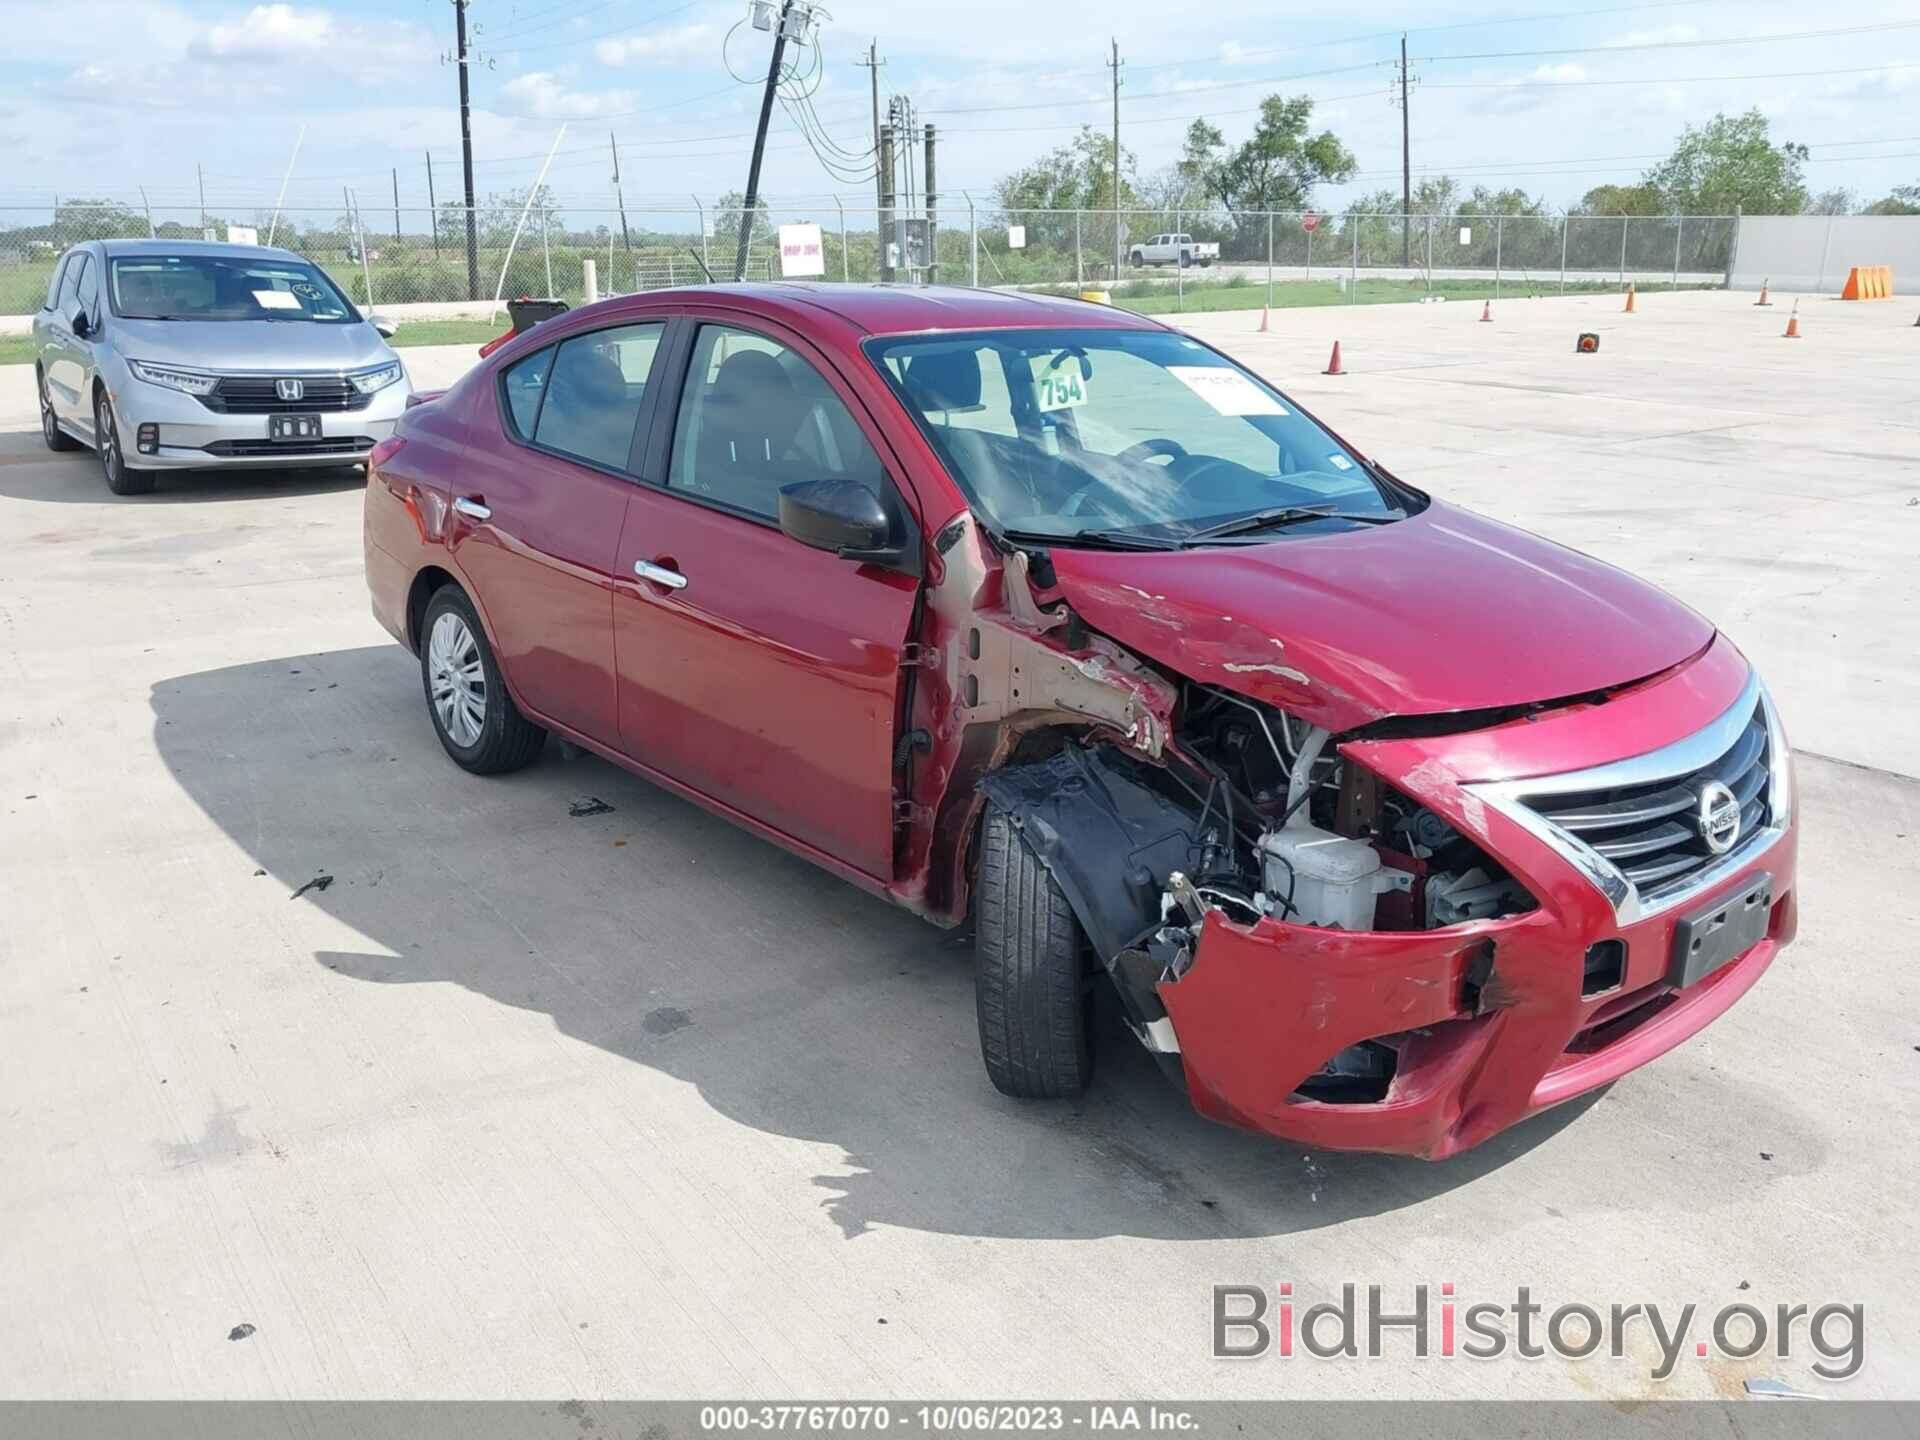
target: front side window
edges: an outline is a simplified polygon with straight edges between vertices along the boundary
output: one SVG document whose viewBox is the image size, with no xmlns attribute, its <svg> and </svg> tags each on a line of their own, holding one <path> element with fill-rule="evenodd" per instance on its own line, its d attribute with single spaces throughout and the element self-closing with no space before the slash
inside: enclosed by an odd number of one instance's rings
<svg viewBox="0 0 1920 1440">
<path fill-rule="evenodd" d="M 883 495 L 882 464 L 844 404 L 813 365 L 789 347 L 764 336 L 720 325 L 703 325 L 698 334 L 676 424 L 668 486 L 763 518 L 778 518 L 779 490 L 787 484 L 820 479 L 852 479 Z"/>
<path fill-rule="evenodd" d="M 533 364 L 522 385 L 537 386 L 551 354 L 550 374 L 544 376 L 544 397 L 534 396 L 537 413 L 531 431 L 535 444 L 609 468 L 626 469 L 647 384 L 665 328 L 660 322 L 594 331 L 570 337 L 552 350 L 518 363 L 509 374 L 508 392 L 518 428 L 528 433 L 514 398 L 513 372 Z"/>
<path fill-rule="evenodd" d="M 81 257 L 77 252 L 70 252 L 55 268 L 49 280 L 43 308 L 50 310 L 57 308 L 60 295 L 62 291 L 65 274 Z"/>
<path fill-rule="evenodd" d="M 61 281 L 57 307 L 61 314 L 70 320 L 78 307 L 78 289 L 80 277 L 88 265 L 89 257 L 84 253 L 73 256 L 67 263 Z"/>
<path fill-rule="evenodd" d="M 208 255 L 175 256 L 157 255 L 114 258 L 110 266 L 109 293 L 114 313 L 126 319 L 213 321 L 245 320 L 342 323 L 357 322 L 360 315 L 321 269 L 302 261 Z"/>
<path fill-rule="evenodd" d="M 1003 533 L 1045 541 L 1173 546 L 1205 538 L 1200 533 L 1226 526 L 1237 540 L 1299 527 L 1306 533 L 1398 519 L 1422 501 L 1374 477 L 1365 463 L 1263 381 L 1198 342 L 1169 331 L 1063 330 L 990 331 L 875 339 L 865 347 L 986 523 Z"/>
<path fill-rule="evenodd" d="M 91 316 L 96 312 L 99 296 L 99 268 L 89 263 L 82 268 L 76 291 L 76 306 Z"/>
</svg>

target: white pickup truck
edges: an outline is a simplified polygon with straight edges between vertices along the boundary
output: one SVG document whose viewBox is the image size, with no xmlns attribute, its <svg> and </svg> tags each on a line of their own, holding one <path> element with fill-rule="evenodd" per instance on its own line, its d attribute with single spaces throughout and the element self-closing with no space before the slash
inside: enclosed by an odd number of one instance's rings
<svg viewBox="0 0 1920 1440">
<path fill-rule="evenodd" d="M 1133 244 L 1129 253 L 1129 263 L 1134 267 L 1178 265 L 1184 268 L 1192 265 L 1211 266 L 1219 257 L 1218 243 L 1195 241 L 1191 235 L 1169 233 L 1154 236 L 1146 242 Z"/>
</svg>

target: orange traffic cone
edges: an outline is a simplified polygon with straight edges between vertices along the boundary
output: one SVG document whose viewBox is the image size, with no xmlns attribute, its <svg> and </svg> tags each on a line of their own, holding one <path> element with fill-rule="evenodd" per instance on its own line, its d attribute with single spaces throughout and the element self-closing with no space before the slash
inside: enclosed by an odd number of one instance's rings
<svg viewBox="0 0 1920 1440">
<path fill-rule="evenodd" d="M 1342 368 L 1340 343 L 1337 339 L 1333 345 L 1328 367 L 1323 373 L 1327 375 L 1341 376 L 1346 373 Z"/>
<path fill-rule="evenodd" d="M 1801 338 L 1797 320 L 1797 298 L 1793 306 L 1783 338 Z"/>
<path fill-rule="evenodd" d="M 1257 333 L 1269 333 L 1269 307 L 1263 305 L 1262 314 Z"/>
<path fill-rule="evenodd" d="M 1491 323 L 1492 319 L 1491 312 L 1491 303 L 1488 299 L 1483 306 L 1483 313 L 1480 319 L 1482 323 Z"/>
<path fill-rule="evenodd" d="M 1635 313 L 1636 308 L 1635 291 L 1635 286 L 1633 282 L 1629 282 L 1626 293 L 1626 298 L 1624 308 L 1624 313 Z"/>
<path fill-rule="evenodd" d="M 1769 298 L 1769 290 L 1770 276 L 1763 280 L 1763 284 L 1759 299 L 1754 303 L 1758 307 L 1769 307 L 1772 303 Z"/>
</svg>

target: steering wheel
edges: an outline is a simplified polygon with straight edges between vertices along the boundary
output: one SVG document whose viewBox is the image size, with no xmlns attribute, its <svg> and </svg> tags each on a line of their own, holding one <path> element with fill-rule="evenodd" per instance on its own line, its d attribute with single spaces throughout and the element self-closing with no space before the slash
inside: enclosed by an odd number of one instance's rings
<svg viewBox="0 0 1920 1440">
<path fill-rule="evenodd" d="M 1129 447 L 1118 454 L 1115 459 L 1125 462 L 1142 462 L 1155 457 L 1166 457 L 1175 462 L 1188 456 L 1186 448 L 1170 438 L 1157 437 L 1145 440 Z"/>
</svg>

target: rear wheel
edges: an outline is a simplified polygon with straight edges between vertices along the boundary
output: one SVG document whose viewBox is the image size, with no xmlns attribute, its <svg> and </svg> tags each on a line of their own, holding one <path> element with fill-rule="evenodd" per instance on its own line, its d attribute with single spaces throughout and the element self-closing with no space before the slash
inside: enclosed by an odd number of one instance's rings
<svg viewBox="0 0 1920 1440">
<path fill-rule="evenodd" d="M 422 619 L 420 656 L 424 689 L 432 721 L 443 747 L 455 762 L 475 774 L 499 774 L 523 768 L 539 756 L 547 732 L 524 717 L 508 693 L 472 603 L 458 587 L 449 583 L 432 595 Z"/>
<path fill-rule="evenodd" d="M 80 443 L 60 428 L 53 405 L 44 373 L 36 370 L 40 415 L 43 439 L 49 450 L 57 452 L 66 452 L 79 448 Z"/>
<path fill-rule="evenodd" d="M 1089 1037 L 1091 1003 L 1082 930 L 1064 894 L 1001 809 L 989 803 L 983 822 L 976 901 L 976 1006 L 983 1061 L 994 1086 L 1003 1093 L 1020 1098 L 1061 1098 L 1079 1094 L 1091 1079 L 1093 1060 Z"/>
<path fill-rule="evenodd" d="M 95 431 L 95 445 L 109 489 L 116 495 L 134 495 L 150 493 L 154 487 L 156 477 L 154 471 L 134 469 L 127 465 L 111 400 L 102 388 L 96 393 L 94 405 Z"/>
</svg>

